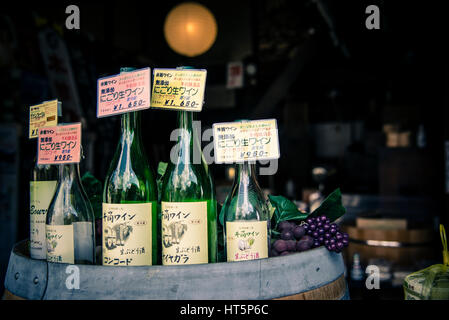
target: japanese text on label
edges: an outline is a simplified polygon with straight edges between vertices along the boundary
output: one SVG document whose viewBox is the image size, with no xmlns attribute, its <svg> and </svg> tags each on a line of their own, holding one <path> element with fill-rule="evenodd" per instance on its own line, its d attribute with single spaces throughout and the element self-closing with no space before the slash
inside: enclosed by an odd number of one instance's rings
<svg viewBox="0 0 449 320">
<path fill-rule="evenodd" d="M 203 103 L 206 77 L 207 71 L 190 69 L 185 70 L 171 69 L 154 69 L 153 86 L 151 105 L 152 108 L 158 108 L 193 111 L 201 111 Z"/>
</svg>

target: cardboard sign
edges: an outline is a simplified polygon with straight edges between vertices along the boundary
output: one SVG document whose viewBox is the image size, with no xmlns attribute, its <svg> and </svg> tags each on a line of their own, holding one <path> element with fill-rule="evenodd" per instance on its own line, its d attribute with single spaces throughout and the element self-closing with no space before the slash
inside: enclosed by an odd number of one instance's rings
<svg viewBox="0 0 449 320">
<path fill-rule="evenodd" d="M 38 129 L 43 127 L 52 126 L 56 126 L 58 123 L 58 100 L 47 101 L 41 104 L 30 107 L 29 116 L 29 137 L 30 139 L 38 137 Z"/>
<path fill-rule="evenodd" d="M 213 124 L 214 145 L 215 163 L 231 163 L 249 161 L 278 159 L 280 155 L 277 125 L 276 119 L 269 119 L 265 120 L 260 120 L 239 122 L 221 123 Z"/>
<path fill-rule="evenodd" d="M 193 111 L 198 112 L 202 110 L 203 104 L 207 71 L 203 69 L 154 69 L 153 74 L 153 84 L 151 106 L 153 108 Z"/>
<path fill-rule="evenodd" d="M 77 123 L 73 124 L 66 124 L 57 126 L 41 128 L 39 129 L 38 140 L 38 165 L 47 164 L 55 164 L 78 163 L 80 162 L 81 146 L 81 123 Z"/>
<path fill-rule="evenodd" d="M 98 118 L 147 109 L 150 107 L 150 88 L 151 84 L 150 79 L 150 67 L 129 72 L 123 73 L 108 77 L 101 78 L 97 80 L 97 116 Z"/>
<path fill-rule="evenodd" d="M 227 66 L 227 81 L 226 88 L 229 89 L 235 89 L 242 88 L 244 83 L 244 79 L 243 64 L 242 62 L 229 62 Z"/>
</svg>

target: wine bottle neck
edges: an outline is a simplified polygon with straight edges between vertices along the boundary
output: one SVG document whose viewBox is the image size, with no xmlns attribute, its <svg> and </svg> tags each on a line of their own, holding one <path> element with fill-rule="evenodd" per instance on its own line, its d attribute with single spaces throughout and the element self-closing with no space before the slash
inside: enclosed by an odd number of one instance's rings
<svg viewBox="0 0 449 320">
<path fill-rule="evenodd" d="M 59 165 L 59 179 L 61 183 L 70 183 L 70 184 L 74 182 L 81 183 L 80 175 L 79 170 L 79 163 L 71 163 L 67 164 L 63 164 Z"/>
<path fill-rule="evenodd" d="M 242 162 L 244 163 L 240 163 L 236 164 L 236 183 L 239 184 L 244 184 L 248 185 L 251 180 L 253 180 L 251 181 L 257 184 L 257 183 L 255 175 L 255 164 L 254 164 L 247 162 Z"/>
<path fill-rule="evenodd" d="M 193 114 L 192 112 L 184 111 L 179 111 L 178 114 L 178 124 L 180 129 L 184 129 L 189 132 L 191 132 L 193 131 L 192 126 L 193 128 Z"/>
<path fill-rule="evenodd" d="M 135 138 L 139 139 L 140 135 L 140 112 L 129 112 L 122 114 L 121 119 L 121 134 L 122 138 L 131 139 Z M 129 67 L 120 67 L 120 74 L 134 71 L 137 68 Z"/>
<path fill-rule="evenodd" d="M 137 137 L 139 137 L 140 133 L 140 114 L 137 110 L 137 112 L 132 112 L 124 113 L 121 117 L 121 130 L 122 136 L 126 136 L 131 135 Z"/>
<path fill-rule="evenodd" d="M 193 116 L 192 112 L 184 111 L 178 111 L 178 127 L 179 129 L 178 136 L 179 159 L 183 164 L 192 163 L 194 156 L 195 158 L 194 151 L 195 153 L 194 146 L 194 139 L 193 120 Z"/>
</svg>

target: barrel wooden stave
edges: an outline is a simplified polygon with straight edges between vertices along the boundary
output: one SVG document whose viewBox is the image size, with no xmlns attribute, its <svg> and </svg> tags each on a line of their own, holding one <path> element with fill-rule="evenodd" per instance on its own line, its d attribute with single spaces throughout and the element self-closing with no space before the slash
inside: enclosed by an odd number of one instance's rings
<svg viewBox="0 0 449 320">
<path fill-rule="evenodd" d="M 350 240 L 348 248 L 345 251 L 345 259 L 348 264 L 352 264 L 352 258 L 355 252 L 360 255 L 361 261 L 365 265 L 369 263 L 369 259 L 384 259 L 392 262 L 395 266 L 402 267 L 408 267 L 421 260 L 427 260 L 435 258 L 434 248 L 432 246 L 432 241 L 434 241 L 434 232 L 430 229 L 396 229 L 390 230 L 363 228 L 358 228 L 354 226 L 343 226 L 343 231 L 347 232 Z M 382 245 L 383 241 L 397 245 L 397 247 L 390 247 L 386 245 Z M 370 244 L 369 240 L 373 240 L 379 242 L 379 245 Z"/>
<path fill-rule="evenodd" d="M 345 226 L 344 231 L 348 233 L 350 239 L 363 240 L 390 241 L 394 241 L 402 243 L 411 244 L 418 244 L 427 243 L 431 242 L 434 238 L 434 234 L 433 230 L 429 229 L 409 229 L 401 230 L 403 229 L 391 230 L 376 229 L 364 228 L 360 228 L 349 226 Z"/>
<path fill-rule="evenodd" d="M 288 299 L 348 299 L 346 283 L 344 276 L 344 263 L 341 254 L 332 253 L 323 248 L 318 248 L 298 254 L 250 261 L 178 266 L 156 266 L 126 267 L 77 265 L 80 277 L 79 289 L 68 289 L 65 282 L 73 272 L 73 265 L 53 263 L 28 258 L 25 253 L 27 242 L 20 242 L 12 251 L 5 283 L 5 298 L 17 297 L 28 299 L 62 300 L 69 299 L 146 299 L 167 300 L 174 299 L 197 300 L 219 300 Z M 18 271 L 21 275 L 17 280 L 14 276 Z M 36 275 L 39 280 L 36 285 L 35 281 Z"/>
</svg>

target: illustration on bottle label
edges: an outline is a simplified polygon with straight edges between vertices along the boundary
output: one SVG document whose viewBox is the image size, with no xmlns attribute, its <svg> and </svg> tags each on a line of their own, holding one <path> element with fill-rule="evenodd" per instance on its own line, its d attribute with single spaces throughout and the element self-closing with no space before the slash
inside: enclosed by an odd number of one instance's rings
<svg viewBox="0 0 449 320">
<path fill-rule="evenodd" d="M 103 265 L 118 266 L 139 266 L 152 264 L 152 203 L 116 204 L 103 203 L 103 222 L 102 226 L 103 234 Z"/>
<path fill-rule="evenodd" d="M 233 222 L 226 222 L 227 261 L 240 261 L 267 258 L 268 256 L 268 250 L 267 221 L 247 221 L 245 222 L 239 221 Z"/>
<path fill-rule="evenodd" d="M 195 264 L 208 263 L 208 241 L 207 218 L 207 201 L 199 202 L 161 202 L 162 242 L 162 261 L 163 265 L 172 265 Z"/>
<path fill-rule="evenodd" d="M 32 259 L 46 259 L 47 252 L 46 245 L 46 221 L 47 211 L 50 203 L 55 191 L 57 181 L 30 181 L 30 254 Z"/>
<path fill-rule="evenodd" d="M 47 258 L 48 262 L 65 263 L 74 264 L 74 238 L 73 225 L 46 225 Z"/>
</svg>

